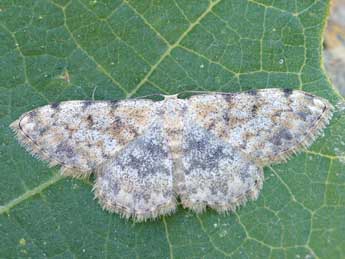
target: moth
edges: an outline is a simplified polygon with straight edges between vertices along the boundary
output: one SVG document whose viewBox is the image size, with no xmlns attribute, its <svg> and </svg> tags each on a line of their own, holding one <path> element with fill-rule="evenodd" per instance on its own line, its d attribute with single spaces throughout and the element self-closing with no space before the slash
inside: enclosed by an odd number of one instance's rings
<svg viewBox="0 0 345 259">
<path fill-rule="evenodd" d="M 179 99 L 178 95 L 164 96 L 164 100 L 158 101 L 147 99 L 132 99 L 116 101 L 67 101 L 43 106 L 23 114 L 20 118 L 11 124 L 20 142 L 29 152 L 43 160 L 49 162 L 50 166 L 60 165 L 62 174 L 75 177 L 86 177 L 93 173 L 96 177 L 94 188 L 95 195 L 104 209 L 138 221 L 154 218 L 174 212 L 179 201 L 183 207 L 199 212 L 203 212 L 207 206 L 219 212 L 233 211 L 240 205 L 257 198 L 262 187 L 264 178 L 263 167 L 275 163 L 284 162 L 293 154 L 310 145 L 326 126 L 331 118 L 333 107 L 327 100 L 299 90 L 263 89 L 237 93 L 209 93 L 194 95 L 187 99 Z"/>
</svg>

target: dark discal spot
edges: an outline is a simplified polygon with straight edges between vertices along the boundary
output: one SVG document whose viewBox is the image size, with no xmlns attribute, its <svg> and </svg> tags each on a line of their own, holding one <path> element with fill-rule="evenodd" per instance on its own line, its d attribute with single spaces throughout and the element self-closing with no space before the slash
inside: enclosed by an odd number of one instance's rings
<svg viewBox="0 0 345 259">
<path fill-rule="evenodd" d="M 284 89 L 283 88 L 284 95 L 285 97 L 289 97 L 293 92 L 293 90 L 291 89 L 286 89 L 288 88 Z"/>
<path fill-rule="evenodd" d="M 87 121 L 89 126 L 92 126 L 94 123 L 92 115 L 89 114 L 87 117 Z"/>
<path fill-rule="evenodd" d="M 254 117 L 258 114 L 257 113 L 258 108 L 256 104 L 255 103 L 252 107 L 251 112 L 253 117 Z"/>
<path fill-rule="evenodd" d="M 59 109 L 60 105 L 60 102 L 55 102 L 53 103 L 49 106 L 53 109 Z"/>
<path fill-rule="evenodd" d="M 249 93 L 247 94 L 254 96 L 258 95 L 257 94 L 257 90 L 253 89 L 246 92 Z"/>
<path fill-rule="evenodd" d="M 228 123 L 230 121 L 230 117 L 228 109 L 227 111 L 226 109 L 222 116 L 223 120 Z"/>
<path fill-rule="evenodd" d="M 289 130 L 284 128 L 277 133 L 277 134 L 272 137 L 271 142 L 272 143 L 275 145 L 282 145 L 282 141 L 285 140 L 289 141 L 292 140 L 293 136 Z"/>
</svg>

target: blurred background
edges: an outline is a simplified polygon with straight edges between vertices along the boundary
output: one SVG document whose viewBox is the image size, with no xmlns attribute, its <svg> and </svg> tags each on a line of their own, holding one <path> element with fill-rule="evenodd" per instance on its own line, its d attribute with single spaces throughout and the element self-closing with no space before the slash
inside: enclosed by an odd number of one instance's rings
<svg viewBox="0 0 345 259">
<path fill-rule="evenodd" d="M 331 8 L 327 26 L 324 37 L 324 64 L 330 78 L 333 84 L 344 97 L 345 95 L 345 0 L 331 0 Z"/>
</svg>

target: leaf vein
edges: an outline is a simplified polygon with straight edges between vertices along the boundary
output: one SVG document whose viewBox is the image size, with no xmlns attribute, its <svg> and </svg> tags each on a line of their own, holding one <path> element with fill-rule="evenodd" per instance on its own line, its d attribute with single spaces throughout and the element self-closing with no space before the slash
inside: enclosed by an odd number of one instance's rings
<svg viewBox="0 0 345 259">
<path fill-rule="evenodd" d="M 211 11 L 215 6 L 221 2 L 221 0 L 217 0 L 211 3 L 210 3 L 206 11 L 201 14 L 196 21 L 191 24 L 190 25 L 185 32 L 181 34 L 181 35 L 174 44 L 170 45 L 157 62 L 153 65 L 149 71 L 137 85 L 127 96 L 127 97 L 131 97 L 144 83 L 146 83 L 149 78 L 156 69 L 166 57 L 170 55 L 170 54 L 180 43 L 189 33 L 191 31 L 196 27 L 207 14 L 211 12 Z"/>
<path fill-rule="evenodd" d="M 25 201 L 35 195 L 39 194 L 44 190 L 58 182 L 63 179 L 65 177 L 59 174 L 55 174 L 54 176 L 47 181 L 42 183 L 34 188 L 30 190 L 27 191 L 21 195 L 7 203 L 1 206 L 0 207 L 0 215 L 6 213 L 7 213 L 14 207 Z"/>
</svg>

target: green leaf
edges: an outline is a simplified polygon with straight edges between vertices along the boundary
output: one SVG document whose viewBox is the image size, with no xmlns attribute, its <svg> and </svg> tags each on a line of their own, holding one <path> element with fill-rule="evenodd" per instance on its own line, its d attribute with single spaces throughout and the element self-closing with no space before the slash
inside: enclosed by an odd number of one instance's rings
<svg viewBox="0 0 345 259">
<path fill-rule="evenodd" d="M 335 104 L 343 101 L 327 79 L 321 63 L 321 39 L 329 4 L 326 0 L 176 0 L 172 1 L 130 0 L 120 1 L 89 0 L 1 0 L 0 5 L 0 149 L 1 174 L 0 187 L 0 258 L 36 258 L 140 257 L 209 258 L 345 258 L 345 135 L 343 129 L 345 125 L 345 115 L 338 109 L 324 135 L 309 149 L 296 156 L 287 163 L 265 168 L 265 184 L 259 199 L 229 215 L 219 215 L 211 210 L 199 216 L 179 207 L 176 214 L 151 222 L 136 224 L 104 211 L 92 197 L 92 180 L 63 179 L 58 173 L 58 168 L 49 169 L 44 163 L 33 158 L 19 146 L 8 126 L 19 115 L 33 108 L 55 101 L 75 99 L 91 99 L 93 92 L 96 99 L 120 99 L 160 92 L 170 94 L 186 90 L 211 90 L 235 92 L 248 89 L 277 87 L 301 89 L 326 98 Z"/>
</svg>

